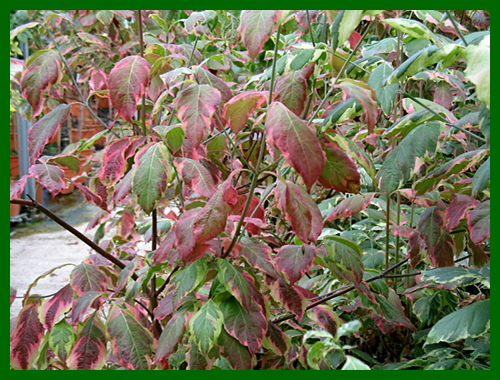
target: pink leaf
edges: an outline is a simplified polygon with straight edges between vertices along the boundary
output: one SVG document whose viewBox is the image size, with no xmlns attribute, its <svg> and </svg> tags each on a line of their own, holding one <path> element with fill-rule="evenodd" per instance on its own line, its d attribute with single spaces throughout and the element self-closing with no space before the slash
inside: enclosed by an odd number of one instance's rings
<svg viewBox="0 0 500 380">
<path fill-rule="evenodd" d="M 270 247 L 266 245 L 261 244 L 249 243 L 244 243 L 242 247 L 241 254 L 248 262 L 250 265 L 259 269 L 263 272 L 275 278 L 278 276 L 272 259 L 271 258 L 271 254 L 272 252 Z"/>
<path fill-rule="evenodd" d="M 25 307 L 18 316 L 16 325 L 13 331 L 12 330 L 10 341 L 11 341 L 10 362 L 13 369 L 20 370 L 27 370 L 31 368 L 37 356 L 38 351 L 44 332 L 43 326 L 38 317 L 37 304 L 33 303 Z"/>
<path fill-rule="evenodd" d="M 82 193 L 85 197 L 88 202 L 93 204 L 99 207 L 104 210 L 104 211 L 109 212 L 107 202 L 98 195 L 92 192 L 88 187 L 77 182 L 73 183 Z"/>
<path fill-rule="evenodd" d="M 20 197 L 24 189 L 27 182 L 27 179 L 31 177 L 30 175 L 24 175 L 18 180 L 14 182 L 11 182 L 10 187 L 10 200 L 15 199 Z"/>
<path fill-rule="evenodd" d="M 436 85 L 434 92 L 433 100 L 435 103 L 440 105 L 449 110 L 451 109 L 452 105 L 453 96 L 452 95 L 450 86 L 446 83 L 438 82 Z"/>
<path fill-rule="evenodd" d="M 68 369 L 75 370 L 98 370 L 102 368 L 107 358 L 106 339 L 103 327 L 94 313 L 86 320 L 75 344 L 72 349 L 67 361 Z"/>
<path fill-rule="evenodd" d="M 50 165 L 43 163 L 39 164 L 36 164 L 30 167 L 29 172 L 30 175 L 38 179 L 39 183 L 43 186 L 54 196 L 64 189 L 65 189 L 66 185 L 65 181 L 63 180 L 64 176 L 64 172 L 58 167 L 54 165 Z"/>
<path fill-rule="evenodd" d="M 131 121 L 136 111 L 137 104 L 140 98 L 144 93 L 149 79 L 150 65 L 145 59 L 139 56 L 129 56 L 119 61 L 110 72 L 108 79 L 110 100 L 113 106 L 126 121 Z"/>
<path fill-rule="evenodd" d="M 266 127 L 269 130 L 267 139 L 270 144 L 280 149 L 287 161 L 301 176 L 309 190 L 321 174 L 326 161 L 319 141 L 314 132 L 299 118 L 280 102 L 273 102 L 269 107 L 267 116 Z"/>
<path fill-rule="evenodd" d="M 129 146 L 132 140 L 128 137 L 124 137 L 117 140 L 113 141 L 105 151 L 103 158 L 103 163 L 101 169 L 98 174 L 99 178 L 104 185 L 108 187 L 113 186 L 123 175 L 126 167 L 125 162 L 125 151 Z"/>
<path fill-rule="evenodd" d="M 42 306 L 42 319 L 44 323 L 44 327 L 49 331 L 50 331 L 61 315 L 66 312 L 72 307 L 73 301 L 73 290 L 69 284 L 59 290 L 47 303 Z"/>
<path fill-rule="evenodd" d="M 253 60 L 260 53 L 265 43 L 273 32 L 277 29 L 279 23 L 288 13 L 288 11 L 278 10 L 245 10 L 241 12 L 240 19 L 240 23 L 238 27 L 238 31 L 242 37 L 243 43 L 248 50 L 249 55 Z"/>
<path fill-rule="evenodd" d="M 231 183 L 232 177 L 231 175 L 220 187 L 203 208 L 196 214 L 192 227 L 192 231 L 195 241 L 198 245 L 211 240 L 224 231 L 228 217 L 238 201 L 238 193 Z"/>
<path fill-rule="evenodd" d="M 43 101 L 42 95 L 45 89 L 51 85 L 57 83 L 62 77 L 60 56 L 57 52 L 50 50 L 43 50 L 36 53 L 28 59 L 27 69 L 22 73 L 21 82 L 22 94 L 28 101 L 33 109 L 33 116 L 39 115 L 42 109 Z"/>
<path fill-rule="evenodd" d="M 284 182 L 280 181 L 277 186 L 276 190 L 280 209 L 285 212 L 286 219 L 290 222 L 293 229 L 299 239 L 306 243 L 315 243 L 322 231 L 323 225 L 321 214 L 317 206 L 308 193 L 298 186 L 289 181 Z"/>
<path fill-rule="evenodd" d="M 295 283 L 300 280 L 312 264 L 316 256 L 316 252 L 313 246 L 305 245 L 287 245 L 280 247 L 277 253 L 277 260 L 276 262 L 277 268 L 284 272 L 291 283 Z"/>
<path fill-rule="evenodd" d="M 341 149 L 335 144 L 328 144 L 323 146 L 323 149 L 326 155 L 326 161 L 322 172 L 319 178 L 319 181 L 323 187 L 335 189 L 340 192 L 358 193 L 360 189 L 360 175 L 353 160 Z"/>
<path fill-rule="evenodd" d="M 229 101 L 233 97 L 231 89 L 228 86 L 224 81 L 209 71 L 200 66 L 195 69 L 194 77 L 198 84 L 203 85 L 201 84 L 207 85 L 219 91 L 221 98 L 222 102 L 225 103 Z"/>
<path fill-rule="evenodd" d="M 85 315 L 90 307 L 95 306 L 96 310 L 102 303 L 102 299 L 103 293 L 98 291 L 87 291 L 82 294 L 75 300 L 71 314 L 72 323 L 75 324 L 78 322 L 83 320 Z"/>
<path fill-rule="evenodd" d="M 313 62 L 302 69 L 297 71 L 291 71 L 279 77 L 276 83 L 276 87 L 275 91 L 278 95 L 278 100 L 291 110 L 295 115 L 300 116 L 304 108 L 307 97 L 307 78 L 311 75 L 314 64 Z"/>
<path fill-rule="evenodd" d="M 467 215 L 467 219 L 470 230 L 470 238 L 475 244 L 479 244 L 485 240 L 490 236 L 490 199 L 478 205 L 475 209 L 468 211 Z"/>
<path fill-rule="evenodd" d="M 341 88 L 343 92 L 343 96 L 344 100 L 350 97 L 354 97 L 362 105 L 369 134 L 373 132 L 377 118 L 378 112 L 378 106 L 375 97 L 375 91 L 367 84 L 361 81 L 347 78 L 342 81 L 337 87 Z"/>
<path fill-rule="evenodd" d="M 106 74 L 103 70 L 99 69 L 97 69 L 92 71 L 91 76 L 89 83 L 90 87 L 92 91 L 96 91 L 107 90 L 108 87 L 107 82 L 107 78 Z"/>
<path fill-rule="evenodd" d="M 180 158 L 176 160 L 178 161 L 177 169 L 186 185 L 191 187 L 199 194 L 208 198 L 212 197 L 216 191 L 215 183 L 210 173 L 200 162 L 187 158 Z"/>
<path fill-rule="evenodd" d="M 300 291 L 297 290 L 298 286 L 294 285 L 290 285 L 285 282 L 282 278 L 278 278 L 278 279 L 272 282 L 270 287 L 271 293 L 276 300 L 282 303 L 285 308 L 296 315 L 299 322 L 301 321 L 305 311 L 307 304 L 307 298 L 302 295 Z"/>
<path fill-rule="evenodd" d="M 326 305 L 318 305 L 311 309 L 314 320 L 324 329 L 334 336 L 336 335 L 337 328 L 340 322 L 339 318 L 332 310 L 332 308 Z"/>
<path fill-rule="evenodd" d="M 257 303 L 253 302 L 248 306 L 250 307 L 248 310 L 241 306 L 239 302 L 235 298 L 231 297 L 223 301 L 220 306 L 221 310 L 224 315 L 224 326 L 227 332 L 242 344 L 247 347 L 252 354 L 257 352 L 261 346 L 261 342 L 265 335 L 267 327 L 267 321 L 261 309 Z"/>
<path fill-rule="evenodd" d="M 374 193 L 367 193 L 363 194 L 357 194 L 343 200 L 336 206 L 333 209 L 326 219 L 326 221 L 331 221 L 335 220 L 339 218 L 344 218 L 358 213 L 365 209 L 371 202 L 376 194 Z"/>
<path fill-rule="evenodd" d="M 28 131 L 28 147 L 30 160 L 30 164 L 33 165 L 40 156 L 49 140 L 53 138 L 62 124 L 65 123 L 70 113 L 70 104 L 60 104 L 49 113 L 37 121 Z"/>
<path fill-rule="evenodd" d="M 95 266 L 91 264 L 83 263 L 74 268 L 70 275 L 72 287 L 79 296 L 88 291 L 106 292 L 107 284 L 107 279 L 105 275 Z"/>
<path fill-rule="evenodd" d="M 174 105 L 178 109 L 180 118 L 187 138 L 197 147 L 203 140 L 207 131 L 211 125 L 213 115 L 221 98 L 220 92 L 208 85 L 192 85 L 178 93 L 174 101 Z"/>
<path fill-rule="evenodd" d="M 476 200 L 467 195 L 463 194 L 455 194 L 452 201 L 445 211 L 445 215 L 447 227 L 448 231 L 451 231 L 459 225 L 460 220 L 465 218 L 467 210 L 473 208 L 479 204 L 479 201 Z"/>
<path fill-rule="evenodd" d="M 246 126 L 250 116 L 253 112 L 264 104 L 267 100 L 266 93 L 264 92 L 246 91 L 248 92 L 243 92 L 230 99 L 229 101 L 225 103 L 223 116 L 229 126 L 234 133 L 238 133 Z"/>
</svg>

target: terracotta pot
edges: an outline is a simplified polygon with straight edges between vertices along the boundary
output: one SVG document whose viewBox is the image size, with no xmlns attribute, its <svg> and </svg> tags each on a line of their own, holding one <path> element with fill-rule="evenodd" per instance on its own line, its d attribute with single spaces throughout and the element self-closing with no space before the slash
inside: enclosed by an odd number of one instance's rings
<svg viewBox="0 0 500 380">
<path fill-rule="evenodd" d="M 15 155 L 11 155 L 10 158 L 10 176 L 11 178 L 15 177 L 19 177 L 20 173 L 19 160 L 19 156 Z"/>
<path fill-rule="evenodd" d="M 85 128 L 81 129 L 81 139 L 87 140 L 88 139 L 95 135 L 98 131 L 94 128 L 90 129 L 91 128 Z M 79 141 L 78 136 L 78 129 L 74 128 L 72 129 L 71 130 L 71 142 L 75 142 Z"/>
<path fill-rule="evenodd" d="M 11 131 L 10 134 L 10 151 L 13 152 L 18 152 L 18 142 L 17 133 Z"/>
<path fill-rule="evenodd" d="M 21 206 L 22 205 L 10 203 L 10 217 L 15 217 L 19 215 L 20 214 Z"/>
</svg>

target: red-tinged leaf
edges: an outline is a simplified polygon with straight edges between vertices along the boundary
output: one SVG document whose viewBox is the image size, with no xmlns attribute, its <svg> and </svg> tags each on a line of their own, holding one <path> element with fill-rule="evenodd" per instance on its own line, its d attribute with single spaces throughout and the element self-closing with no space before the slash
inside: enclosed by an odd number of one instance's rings
<svg viewBox="0 0 500 380">
<path fill-rule="evenodd" d="M 175 313 L 165 326 L 162 333 L 159 338 L 158 345 L 155 355 L 155 363 L 169 358 L 176 348 L 181 340 L 184 334 L 191 314 L 185 309 L 181 309 Z"/>
<path fill-rule="evenodd" d="M 361 184 L 360 182 L 361 178 L 354 162 L 343 150 L 332 144 L 322 146 L 326 156 L 326 161 L 322 172 L 318 180 L 324 188 L 331 188 L 340 192 L 359 193 Z"/>
<path fill-rule="evenodd" d="M 17 292 L 17 290 L 11 286 L 10 289 L 10 306 L 12 306 L 12 304 L 16 298 Z"/>
<path fill-rule="evenodd" d="M 38 354 L 38 350 L 44 333 L 44 328 L 38 317 L 37 303 L 32 303 L 25 307 L 18 316 L 16 325 L 10 339 L 11 344 L 10 357 L 10 364 L 13 369 L 20 370 L 27 370 L 31 368 Z"/>
<path fill-rule="evenodd" d="M 145 89 L 148 83 L 150 70 L 150 64 L 143 58 L 139 56 L 128 56 L 117 62 L 111 71 L 108 80 L 110 101 L 112 105 L 123 118 L 128 121 L 132 121 L 140 97 L 145 93 Z"/>
<path fill-rule="evenodd" d="M 170 262 L 180 259 L 185 264 L 195 261 L 198 257 L 195 250 L 196 242 L 193 232 L 193 224 L 199 209 L 194 209 L 182 214 L 178 222 L 175 232 L 177 240 L 176 243 L 177 248 L 169 259 Z"/>
<path fill-rule="evenodd" d="M 333 312 L 332 308 L 326 305 L 318 305 L 311 309 L 312 316 L 316 322 L 320 326 L 334 336 L 336 336 L 336 332 L 338 327 L 341 323 L 339 317 Z"/>
<path fill-rule="evenodd" d="M 472 241 L 476 244 L 480 244 L 490 236 L 490 200 L 486 200 L 488 201 L 483 202 L 474 208 L 474 209 L 467 212 L 467 218 L 468 224 L 470 231 L 470 237 Z"/>
<path fill-rule="evenodd" d="M 180 174 L 183 181 L 195 191 L 199 194 L 208 198 L 212 197 L 216 191 L 214 180 L 209 171 L 200 162 L 187 158 L 179 158 L 175 161 L 178 162 L 177 169 Z"/>
<path fill-rule="evenodd" d="M 107 90 L 108 87 L 107 82 L 107 77 L 106 73 L 102 70 L 101 69 L 97 69 L 92 71 L 90 78 L 89 85 L 92 91 L 98 91 Z"/>
<path fill-rule="evenodd" d="M 344 101 L 348 98 L 353 97 L 362 105 L 363 111 L 369 134 L 373 132 L 377 118 L 378 112 L 378 106 L 376 101 L 375 92 L 369 85 L 361 81 L 348 78 L 342 80 L 342 82 L 336 86 L 342 89 Z"/>
<path fill-rule="evenodd" d="M 204 138 L 207 131 L 210 127 L 212 122 L 212 118 L 217 106 L 221 99 L 221 95 L 220 91 L 208 85 L 192 85 L 178 93 L 174 101 L 174 106 L 177 108 L 186 136 L 194 146 L 200 145 Z"/>
<path fill-rule="evenodd" d="M 30 162 L 31 166 L 35 163 L 42 153 L 46 144 L 55 136 L 60 126 L 65 123 L 70 113 L 71 108 L 69 104 L 60 104 L 49 113 L 37 121 L 28 131 L 28 147 Z"/>
<path fill-rule="evenodd" d="M 42 307 L 41 312 L 42 320 L 46 329 L 50 331 L 60 316 L 67 312 L 72 306 L 73 302 L 73 290 L 69 284 L 62 288 L 46 303 Z"/>
<path fill-rule="evenodd" d="M 362 260 L 362 251 L 360 247 L 348 240 L 343 238 L 335 237 L 335 241 L 327 240 L 324 245 L 327 254 L 326 259 L 327 264 L 330 270 L 340 279 L 355 283 L 360 283 L 363 277 L 364 267 Z"/>
<path fill-rule="evenodd" d="M 61 59 L 58 53 L 52 50 L 43 50 L 36 53 L 28 59 L 27 69 L 22 72 L 21 83 L 22 95 L 26 98 L 33 109 L 33 116 L 39 115 L 42 109 L 43 101 L 42 93 L 50 86 L 59 82 L 62 76 L 61 67 L 62 69 Z"/>
<path fill-rule="evenodd" d="M 267 101 L 267 92 L 245 91 L 247 92 L 242 92 L 232 98 L 224 104 L 223 118 L 225 119 L 228 125 L 234 133 L 238 133 L 246 126 L 250 116 L 254 111 L 262 106 Z"/>
<path fill-rule="evenodd" d="M 126 168 L 125 150 L 129 147 L 132 140 L 128 137 L 124 137 L 112 142 L 106 149 L 103 158 L 103 163 L 98 175 L 101 182 L 108 187 L 112 186 L 118 182 L 123 175 Z"/>
<path fill-rule="evenodd" d="M 316 252 L 313 246 L 303 244 L 305 245 L 287 245 L 280 247 L 277 253 L 277 259 L 276 264 L 278 269 L 285 273 L 291 284 L 300 280 L 312 264 L 316 256 Z"/>
<path fill-rule="evenodd" d="M 198 66 L 194 72 L 194 77 L 198 84 L 203 85 L 208 85 L 213 88 L 218 90 L 220 92 L 221 102 L 226 103 L 233 97 L 232 92 L 226 83 L 221 79 L 207 70 L 200 66 Z"/>
<path fill-rule="evenodd" d="M 242 344 L 248 348 L 249 352 L 253 354 L 257 352 L 261 346 L 261 342 L 265 335 L 267 327 L 267 321 L 261 309 L 258 304 L 254 303 L 251 304 L 251 308 L 247 310 L 233 297 L 226 299 L 220 304 L 220 308 L 224 316 L 224 324 L 225 330 Z"/>
<path fill-rule="evenodd" d="M 242 246 L 241 255 L 247 260 L 250 265 L 259 269 L 266 274 L 274 278 L 276 278 L 278 275 L 271 256 L 272 251 L 270 247 L 267 245 L 252 243 L 244 243 Z"/>
<path fill-rule="evenodd" d="M 42 163 L 40 164 L 36 164 L 30 167 L 29 172 L 30 175 L 38 179 L 41 185 L 43 186 L 54 196 L 60 193 L 64 189 L 66 188 L 66 182 L 63 180 L 64 176 L 64 171 L 57 166 Z"/>
<path fill-rule="evenodd" d="M 238 28 L 238 32 L 240 33 L 243 43 L 247 49 L 250 57 L 254 60 L 262 49 L 265 43 L 281 22 L 287 15 L 289 11 L 279 10 L 243 10 L 240 15 L 240 22 Z"/>
<path fill-rule="evenodd" d="M 309 190 L 314 183 L 320 176 L 323 170 L 325 163 L 325 157 L 318 139 L 313 131 L 307 127 L 305 123 L 280 102 L 273 102 L 269 107 L 267 116 L 266 125 L 268 132 L 267 140 L 269 144 L 278 148 L 281 152 L 287 161 L 301 176 Z"/>
<path fill-rule="evenodd" d="M 156 265 L 157 265 L 165 261 L 173 248 L 177 240 L 177 237 L 175 231 L 171 231 L 161 243 L 155 251 L 153 255 L 154 261 Z"/>
<path fill-rule="evenodd" d="M 260 233 L 261 228 L 265 226 L 265 211 L 262 205 L 260 205 L 260 200 L 256 197 L 252 197 L 252 198 L 244 219 L 243 225 L 246 226 L 248 233 L 254 235 Z M 232 217 L 236 217 L 236 220 L 239 220 L 244 209 L 244 207 L 248 199 L 248 196 L 242 195 L 239 198 L 239 203 L 234 207 L 233 211 L 233 216 L 228 217 L 232 221 Z"/>
<path fill-rule="evenodd" d="M 444 107 L 445 109 L 450 110 L 452 106 L 453 95 L 452 94 L 451 90 L 451 86 L 446 83 L 440 82 L 438 82 L 434 90 L 433 99 L 434 103 L 438 104 Z"/>
<path fill-rule="evenodd" d="M 72 323 L 75 324 L 79 321 L 82 321 L 84 318 L 91 305 L 98 306 L 100 307 L 102 304 L 102 299 L 103 293 L 98 291 L 86 291 L 77 298 L 73 305 L 73 308 L 71 313 Z M 96 309 L 99 307 L 95 307 Z"/>
<path fill-rule="evenodd" d="M 458 226 L 460 222 L 460 220 L 465 218 L 467 210 L 476 207 L 480 202 L 464 194 L 454 194 L 452 201 L 445 211 L 446 226 L 449 232 Z"/>
<path fill-rule="evenodd" d="M 170 155 L 167 147 L 161 141 L 142 148 L 137 154 L 138 159 L 135 165 L 136 169 L 132 181 L 132 192 L 137 195 L 138 203 L 147 214 L 151 213 L 161 199 L 165 191 L 173 171 L 170 162 Z"/>
<path fill-rule="evenodd" d="M 417 223 L 417 229 L 425 243 L 427 247 L 429 256 L 431 259 L 433 265 L 438 267 L 449 266 L 454 266 L 454 248 L 453 241 L 445 228 L 444 215 L 444 209 L 438 206 L 432 206 L 422 213 Z"/>
<path fill-rule="evenodd" d="M 233 370 L 252 370 L 256 363 L 255 356 L 250 353 L 248 348 L 241 344 L 234 338 L 223 330 L 222 329 L 218 342 L 219 345 L 222 350 L 222 354 L 228 361 L 231 366 Z"/>
<path fill-rule="evenodd" d="M 133 307 L 129 305 L 122 307 L 115 305 L 110 310 L 107 327 L 112 343 L 113 353 L 119 361 L 126 369 L 139 370 L 148 370 L 152 355 L 153 339 L 151 332 L 144 327 L 135 317 Z"/>
<path fill-rule="evenodd" d="M 121 291 L 125 286 L 139 265 L 139 260 L 137 259 L 132 259 L 120 272 L 115 288 L 113 296 L 118 297 Z M 122 233 L 122 236 L 129 236 L 127 235 L 123 235 Z"/>
<path fill-rule="evenodd" d="M 440 182 L 447 179 L 453 175 L 461 173 L 469 169 L 473 166 L 478 164 L 490 151 L 487 149 L 478 149 L 476 150 L 467 152 L 460 155 L 436 169 L 414 183 L 413 187 L 416 191 L 417 196 L 422 195 L 427 192 L 432 190 L 438 186 Z"/>
<path fill-rule="evenodd" d="M 174 308 L 178 308 L 181 304 L 183 300 L 189 293 L 194 292 L 204 283 L 206 277 L 207 267 L 207 261 L 204 257 L 186 266 L 181 270 L 175 273 L 172 278 L 172 283 L 175 284 L 175 288 L 170 288 L 170 293 L 172 293 L 172 303 Z"/>
<path fill-rule="evenodd" d="M 412 228 L 407 226 L 393 225 L 394 226 L 390 226 L 390 230 L 392 234 L 392 235 L 397 236 L 408 238 L 410 238 L 415 232 L 416 231 Z"/>
<path fill-rule="evenodd" d="M 193 222 L 192 229 L 196 244 L 201 244 L 214 238 L 222 232 L 224 231 L 227 222 L 227 218 L 238 201 L 238 193 L 231 183 L 232 179 L 231 175 L 219 188 L 216 192 L 203 208 L 197 213 Z"/>
<path fill-rule="evenodd" d="M 108 354 L 106 347 L 106 338 L 102 324 L 96 316 L 96 312 L 86 320 L 75 344 L 67 360 L 68 367 L 72 370 L 100 370 L 106 362 Z"/>
<path fill-rule="evenodd" d="M 367 193 L 363 194 L 357 194 L 343 200 L 339 204 L 333 208 L 331 212 L 326 219 L 326 221 L 332 221 L 341 218 L 345 218 L 358 213 L 362 211 L 370 204 L 374 197 L 376 193 Z"/>
<path fill-rule="evenodd" d="M 250 312 L 251 306 L 255 303 L 252 297 L 251 285 L 238 269 L 224 259 L 219 258 L 217 262 L 219 270 L 217 275 L 219 280 L 233 296 L 237 299 L 247 312 Z"/>
<path fill-rule="evenodd" d="M 477 245 L 471 240 L 470 239 L 467 243 L 469 251 L 472 252 L 472 259 L 473 265 L 479 268 L 483 267 L 486 263 L 490 262 L 490 258 L 489 257 L 485 252 L 482 246 L 481 245 Z"/>
<path fill-rule="evenodd" d="M 409 247 L 408 248 L 409 264 L 412 269 L 415 269 L 418 264 L 419 264 L 426 249 L 424 240 L 421 237 L 418 231 L 415 231 L 409 238 L 408 243 Z"/>
<path fill-rule="evenodd" d="M 416 332 L 416 328 L 406 316 L 404 308 L 401 303 L 399 296 L 391 289 L 389 289 L 389 293 L 387 298 L 381 295 L 376 295 L 376 298 L 380 306 L 380 313 L 373 313 L 372 317 L 383 334 L 387 335 L 402 327 Z"/>
<path fill-rule="evenodd" d="M 109 212 L 107 203 L 98 195 L 92 192 L 88 187 L 77 182 L 74 182 L 74 186 L 76 186 L 81 192 L 85 197 L 88 202 L 93 204 L 99 207 L 104 210 L 104 211 Z"/>
<path fill-rule="evenodd" d="M 307 306 L 307 298 L 305 297 L 296 289 L 297 287 L 295 284 L 291 285 L 287 284 L 282 278 L 278 278 L 272 282 L 270 287 L 271 293 L 276 300 L 283 304 L 286 309 L 296 315 L 299 322 L 301 322 L 302 319 Z"/>
<path fill-rule="evenodd" d="M 118 183 L 115 187 L 112 198 L 114 203 L 118 204 L 126 197 L 132 192 L 132 181 L 136 171 L 133 167 Z"/>
<path fill-rule="evenodd" d="M 265 337 L 263 340 L 263 345 L 267 348 L 273 350 L 276 354 L 283 355 L 287 352 L 290 346 L 291 342 L 291 338 L 287 335 L 279 328 L 273 323 L 268 322 L 268 326 Z"/>
<path fill-rule="evenodd" d="M 301 71 L 291 71 L 281 76 L 280 76 L 276 82 L 276 92 L 278 96 L 277 100 L 281 102 L 296 115 L 300 116 L 304 108 L 305 102 L 307 98 L 307 81 L 301 73 Z"/>
<path fill-rule="evenodd" d="M 189 350 L 186 354 L 186 360 L 188 364 L 186 370 L 211 370 L 212 366 L 215 361 L 219 356 L 218 349 L 214 347 L 208 355 L 200 350 L 195 343 L 190 343 Z"/>
<path fill-rule="evenodd" d="M 31 177 L 28 173 L 27 175 L 23 175 L 19 180 L 10 183 L 10 200 L 16 199 L 21 197 L 22 192 L 23 192 L 27 182 L 27 179 Z"/>
<path fill-rule="evenodd" d="M 289 181 L 284 182 L 280 181 L 277 186 L 276 190 L 280 209 L 285 212 L 286 219 L 291 223 L 292 228 L 300 240 L 306 243 L 315 243 L 322 231 L 323 227 L 323 223 L 319 209 L 310 196 L 305 190 Z"/>
<path fill-rule="evenodd" d="M 91 264 L 83 263 L 74 268 L 70 275 L 70 279 L 71 285 L 73 289 L 77 294 L 79 296 L 88 291 L 106 292 L 107 284 L 107 279 L 105 275 L 95 266 Z"/>
</svg>

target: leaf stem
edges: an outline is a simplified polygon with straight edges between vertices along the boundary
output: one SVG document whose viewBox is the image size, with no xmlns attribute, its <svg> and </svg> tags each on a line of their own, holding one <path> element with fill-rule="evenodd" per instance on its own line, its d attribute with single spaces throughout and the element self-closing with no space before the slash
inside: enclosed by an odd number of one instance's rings
<svg viewBox="0 0 500 380">
<path fill-rule="evenodd" d="M 306 10 L 307 19 L 308 27 L 312 44 L 314 48 L 316 45 L 314 39 L 313 32 L 312 30 L 310 17 L 309 10 Z"/>
<path fill-rule="evenodd" d="M 142 18 L 142 14 L 141 10 L 137 10 L 137 18 L 139 33 L 140 56 L 144 58 L 144 44 L 143 33 Z M 146 114 L 145 110 L 146 102 L 145 94 L 142 95 L 141 104 L 141 120 L 143 135 L 146 136 L 148 135 L 148 131 L 146 125 Z"/>
<path fill-rule="evenodd" d="M 466 48 L 468 46 L 468 44 L 455 19 L 449 10 L 445 10 L 445 13 L 452 23 L 456 31 L 462 40 Z"/>
</svg>

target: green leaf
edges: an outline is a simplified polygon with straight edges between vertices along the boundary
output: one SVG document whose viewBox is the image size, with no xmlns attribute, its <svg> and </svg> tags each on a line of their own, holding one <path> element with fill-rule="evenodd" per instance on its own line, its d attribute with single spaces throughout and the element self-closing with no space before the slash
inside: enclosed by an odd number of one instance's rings
<svg viewBox="0 0 500 380">
<path fill-rule="evenodd" d="M 387 85 L 398 82 L 407 77 L 413 75 L 426 68 L 439 62 L 442 67 L 446 67 L 454 63 L 460 56 L 463 50 L 462 46 L 455 44 L 448 44 L 441 49 L 434 45 L 429 46 L 429 47 L 418 52 L 413 55 L 404 62 L 396 69 L 393 72 L 386 80 L 385 84 Z"/>
<path fill-rule="evenodd" d="M 436 121 L 432 121 L 421 125 L 412 130 L 386 158 L 377 174 L 378 184 L 381 190 L 388 194 L 400 188 L 410 177 L 414 169 L 416 159 L 426 155 L 433 156 L 435 153 L 442 123 Z"/>
<path fill-rule="evenodd" d="M 375 90 L 377 102 L 382 109 L 385 115 L 388 116 L 391 112 L 394 101 L 398 91 L 398 84 L 394 83 L 386 86 L 383 85 L 385 81 L 389 76 L 393 70 L 392 66 L 385 61 L 377 67 L 371 74 L 369 78 L 367 83 Z"/>
<path fill-rule="evenodd" d="M 402 137 L 407 136 L 409 132 L 419 125 L 423 124 L 424 122 L 431 121 L 439 119 L 436 115 L 427 110 L 423 109 L 407 114 L 401 118 L 397 120 L 394 124 L 385 131 L 382 136 L 383 138 Z"/>
<path fill-rule="evenodd" d="M 416 191 L 416 195 L 419 196 L 425 194 L 425 193 L 434 189 L 438 186 L 440 182 L 447 179 L 453 175 L 461 173 L 476 165 L 489 153 L 489 149 L 478 149 L 464 153 L 458 156 L 454 159 L 442 165 L 414 183 L 413 187 Z"/>
<path fill-rule="evenodd" d="M 465 54 L 467 62 L 467 67 L 465 71 L 466 78 L 475 84 L 478 98 L 485 103 L 488 108 L 490 108 L 490 39 L 488 35 L 477 45 L 469 45 L 465 50 Z"/>
<path fill-rule="evenodd" d="M 363 272 L 362 251 L 360 247 L 354 243 L 346 239 L 338 237 L 328 237 L 328 240 L 325 240 L 324 244 L 327 254 L 327 265 L 337 277 L 346 281 L 357 283 L 361 282 L 363 278 Z"/>
<path fill-rule="evenodd" d="M 346 355 L 346 361 L 342 367 L 341 370 L 371 370 L 371 368 L 363 362 L 360 360 L 352 356 L 348 355 Z"/>
<path fill-rule="evenodd" d="M 415 38 L 422 39 L 431 39 L 433 34 L 425 25 L 420 22 L 416 20 L 407 19 L 399 18 L 391 18 L 380 21 L 389 25 L 398 30 L 411 36 Z"/>
<path fill-rule="evenodd" d="M 337 125 L 358 115 L 362 112 L 362 107 L 356 98 L 351 97 L 337 105 L 328 115 L 324 120 L 322 126 L 322 132 Z"/>
<path fill-rule="evenodd" d="M 172 152 L 177 152 L 181 147 L 183 143 L 185 138 L 185 134 L 183 128 L 179 124 L 175 125 L 168 125 L 170 126 L 163 125 L 159 125 L 152 128 L 162 139 L 165 144 L 170 148 Z"/>
<path fill-rule="evenodd" d="M 438 283 L 443 284 L 467 281 L 468 284 L 471 281 L 475 282 L 480 282 L 486 278 L 479 272 L 475 270 L 470 268 L 458 267 L 448 267 L 444 268 L 435 268 L 430 270 L 422 271 L 423 276 L 422 281 L 426 280 L 430 280 Z"/>
<path fill-rule="evenodd" d="M 251 294 L 251 286 L 245 277 L 241 274 L 239 270 L 232 265 L 227 260 L 219 258 L 217 262 L 219 270 L 217 275 L 220 282 L 240 303 L 249 313 L 252 304 L 254 301 Z"/>
<path fill-rule="evenodd" d="M 114 354 L 117 358 L 127 369 L 142 370 L 149 370 L 149 365 L 148 358 L 152 357 L 153 338 L 150 331 L 145 328 L 136 318 L 134 315 L 133 307 L 128 305 L 122 307 L 115 304 L 111 309 L 109 313 L 108 325 L 108 331 L 111 338 Z M 140 314 L 137 310 L 135 314 Z"/>
<path fill-rule="evenodd" d="M 221 332 L 224 318 L 223 313 L 215 303 L 215 302 L 209 299 L 209 300 L 205 302 L 198 312 L 195 313 L 189 322 L 189 327 L 193 342 L 203 354 L 207 355 L 215 343 Z"/>
<path fill-rule="evenodd" d="M 351 34 L 356 28 L 362 19 L 363 15 L 363 10 L 341 10 L 336 17 L 333 22 L 331 27 L 332 45 L 331 47 L 333 52 L 347 41 Z"/>
<path fill-rule="evenodd" d="M 488 157 L 486 161 L 480 166 L 474 175 L 472 185 L 472 196 L 477 196 L 477 194 L 488 187 L 490 182 L 490 157 Z"/>
<path fill-rule="evenodd" d="M 62 361 L 66 361 L 67 358 L 75 341 L 75 333 L 72 326 L 64 319 L 63 319 L 54 325 L 49 337 L 49 346 L 54 352 Z"/>
<path fill-rule="evenodd" d="M 470 337 L 474 338 L 484 335 L 490 327 L 490 300 L 486 299 L 469 305 L 450 314 L 443 318 L 434 325 L 428 335 L 425 344 L 426 345 L 442 342 L 446 342 L 450 343 Z"/>
<path fill-rule="evenodd" d="M 167 183 L 173 173 L 170 162 L 170 155 L 167 148 L 162 142 L 158 142 L 145 147 L 137 153 L 138 160 L 135 165 L 137 169 L 134 174 L 132 180 L 132 191 L 137 195 L 139 206 L 149 215 L 161 199 L 166 189 Z"/>
</svg>

